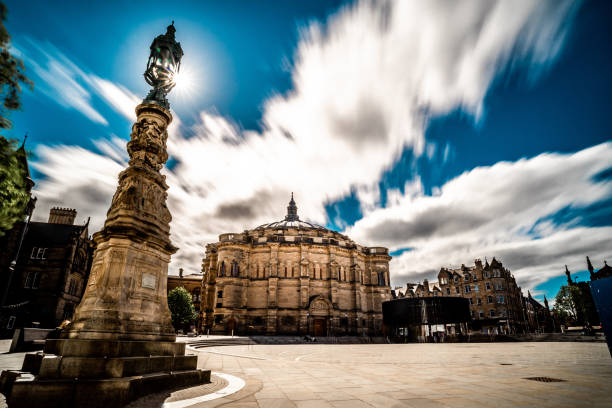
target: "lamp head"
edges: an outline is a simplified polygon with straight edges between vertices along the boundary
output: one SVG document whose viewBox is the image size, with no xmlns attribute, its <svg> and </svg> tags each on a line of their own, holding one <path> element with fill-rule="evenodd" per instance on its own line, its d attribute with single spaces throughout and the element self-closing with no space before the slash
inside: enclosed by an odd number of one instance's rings
<svg viewBox="0 0 612 408">
<path fill-rule="evenodd" d="M 147 83 L 153 87 L 145 99 L 145 101 L 156 103 L 168 109 L 169 105 L 166 96 L 176 84 L 175 79 L 177 74 L 179 73 L 181 60 L 183 53 L 181 46 L 175 39 L 175 32 L 174 21 L 167 28 L 167 33 L 158 36 L 154 39 L 150 47 L 150 54 L 144 76 Z"/>
</svg>

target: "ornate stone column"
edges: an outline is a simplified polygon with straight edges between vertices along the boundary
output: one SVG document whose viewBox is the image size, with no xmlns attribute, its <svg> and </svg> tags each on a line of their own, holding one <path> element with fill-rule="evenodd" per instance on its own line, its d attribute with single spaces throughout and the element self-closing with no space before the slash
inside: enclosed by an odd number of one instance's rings
<svg viewBox="0 0 612 408">
<path fill-rule="evenodd" d="M 175 336 L 167 303 L 167 274 L 170 257 L 176 250 L 169 239 L 169 224 L 171 216 L 166 204 L 168 186 L 160 170 L 168 158 L 166 150 L 167 128 L 172 119 L 170 112 L 158 104 L 144 102 L 136 108 L 137 120 L 132 128 L 131 139 L 127 146 L 130 159 L 128 168 L 120 173 L 118 186 L 111 203 L 103 229 L 93 236 L 97 246 L 94 256 L 90 277 L 82 300 L 75 313 L 73 324 L 62 334 L 63 338 L 175 341 Z"/>
<path fill-rule="evenodd" d="M 197 356 L 185 355 L 185 343 L 176 343 L 167 301 L 167 276 L 170 257 L 176 250 L 169 238 L 170 213 L 166 205 L 168 187 L 160 171 L 168 158 L 166 150 L 167 128 L 172 119 L 166 95 L 174 85 L 174 76 L 178 71 L 183 50 L 174 38 L 175 29 L 173 25 L 153 41 L 145 78 L 153 88 L 145 100 L 136 107 L 137 120 L 133 127 L 127 147 L 130 159 L 128 167 L 119 174 L 119 181 L 103 229 L 93 236 L 97 245 L 86 290 L 72 322 L 58 339 L 45 340 L 44 352 L 25 356 L 22 372 L 3 374 L 0 383 L 6 385 L 8 405 L 12 407 L 52 406 L 97 407 L 120 407 L 137 397 L 168 387 L 184 386 L 210 382 L 210 370 L 197 370 Z M 32 372 L 27 376 L 23 375 L 24 371 Z"/>
</svg>

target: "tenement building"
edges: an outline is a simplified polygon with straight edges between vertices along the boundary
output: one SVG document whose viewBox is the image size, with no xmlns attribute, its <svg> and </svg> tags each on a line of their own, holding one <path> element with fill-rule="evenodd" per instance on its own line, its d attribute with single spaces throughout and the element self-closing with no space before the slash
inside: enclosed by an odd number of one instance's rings
<svg viewBox="0 0 612 408">
<path fill-rule="evenodd" d="M 51 208 L 48 222 L 23 222 L 25 232 L 15 255 L 16 259 L 14 273 L 11 280 L 5 307 L 3 311 L 4 329 L 8 331 L 14 328 L 38 326 L 44 328 L 54 328 L 64 320 L 70 320 L 81 299 L 89 276 L 93 251 L 93 243 L 88 233 L 88 221 L 80 226 L 74 224 L 77 213 L 74 209 Z"/>
<path fill-rule="evenodd" d="M 524 331 L 525 327 L 525 317 L 523 311 L 522 293 L 513 276 L 509 270 L 503 267 L 502 263 L 493 258 L 490 265 L 487 260 L 484 265 L 479 259 L 475 259 L 475 265 L 470 267 L 463 265 L 459 269 L 441 268 L 438 277 L 438 282 L 431 283 L 426 280 L 421 284 L 414 284 L 408 283 L 406 288 L 394 290 L 399 297 L 457 296 L 467 298 L 470 305 L 470 312 L 472 319 L 472 329 L 488 333 L 512 333 Z"/>
<path fill-rule="evenodd" d="M 37 199 L 31 195 L 34 184 L 30 174 L 24 143 L 17 151 L 20 167 L 29 201 L 24 209 L 22 220 L 15 223 L 0 239 L 0 338 L 12 337 L 15 329 L 25 327 L 55 328 L 64 320 L 72 318 L 73 313 L 81 298 L 89 275 L 93 250 L 93 244 L 88 234 L 88 221 L 82 225 L 73 225 L 77 214 L 76 210 L 64 208 L 52 208 L 47 222 L 35 222 L 31 221 Z"/>
<path fill-rule="evenodd" d="M 220 235 L 219 242 L 207 245 L 203 266 L 202 330 L 213 333 L 314 335 L 318 336 L 357 335 L 380 335 L 382 328 L 382 302 L 390 299 L 389 260 L 388 248 L 379 247 L 365 247 L 357 244 L 345 235 L 299 219 L 296 204 L 292 196 L 285 219 L 260 226 L 242 233 L 228 233 Z"/>
</svg>

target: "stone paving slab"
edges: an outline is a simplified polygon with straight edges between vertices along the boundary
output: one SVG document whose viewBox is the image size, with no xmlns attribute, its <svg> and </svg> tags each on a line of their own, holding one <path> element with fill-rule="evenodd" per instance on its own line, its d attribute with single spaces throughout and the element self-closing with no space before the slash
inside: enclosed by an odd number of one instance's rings
<svg viewBox="0 0 612 408">
<path fill-rule="evenodd" d="M 255 379 L 262 381 L 262 389 L 243 400 L 227 401 L 226 407 L 252 406 L 267 407 L 487 407 L 495 408 L 516 407 L 612 407 L 612 360 L 604 343 L 491 343 L 485 344 L 325 345 L 263 345 L 218 347 L 213 354 L 198 350 L 200 366 L 239 376 L 249 382 Z M 523 379 L 544 376 L 561 379 L 565 382 L 545 383 Z M 201 404 L 202 408 L 213 405 Z"/>
<path fill-rule="evenodd" d="M 492 408 L 539 407 L 612 407 L 612 360 L 604 343 L 488 343 L 481 344 L 323 345 L 259 345 L 218 347 L 210 354 L 206 349 L 188 352 L 198 355 L 198 367 L 229 374 L 243 379 L 247 384 L 240 391 L 228 396 L 196 404 L 191 408 L 208 408 L 220 406 L 231 408 L 292 407 L 303 408 L 328 407 L 488 407 Z M 186 390 L 156 394 L 134 402 L 129 407 L 161 407 L 163 403 L 212 392 L 224 386 L 218 377 L 213 376 L 213 383 Z M 20 366 L 24 353 L 0 356 L 0 369 Z M 524 379 L 544 376 L 566 380 L 562 382 L 543 383 Z"/>
</svg>

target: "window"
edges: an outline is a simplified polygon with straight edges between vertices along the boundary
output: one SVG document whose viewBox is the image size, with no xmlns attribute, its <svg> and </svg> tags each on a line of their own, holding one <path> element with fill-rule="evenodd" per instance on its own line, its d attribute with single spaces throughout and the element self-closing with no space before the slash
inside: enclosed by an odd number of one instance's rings
<svg viewBox="0 0 612 408">
<path fill-rule="evenodd" d="M 490 290 L 491 288 L 491 286 L 489 282 L 486 282 L 486 290 Z"/>
<path fill-rule="evenodd" d="M 473 299 L 471 298 L 469 298 L 469 304 L 472 305 L 473 305 Z"/>
<path fill-rule="evenodd" d="M 465 274 L 467 275 L 464 275 L 464 280 L 467 281 L 469 280 L 469 275 Z"/>
<path fill-rule="evenodd" d="M 454 277 L 454 282 L 458 282 L 459 278 L 456 274 Z"/>
<path fill-rule="evenodd" d="M 77 283 L 75 279 L 71 279 L 69 284 L 69 288 L 68 292 L 69 294 L 74 296 L 76 293 L 76 285 Z"/>
<path fill-rule="evenodd" d="M 223 307 L 222 302 L 217 302 L 215 307 L 217 308 L 221 308 Z"/>
<path fill-rule="evenodd" d="M 239 266 L 237 262 L 235 261 L 233 261 L 231 267 L 231 276 L 234 277 L 238 277 L 239 275 Z"/>
<path fill-rule="evenodd" d="M 500 271 L 499 269 L 495 269 L 494 271 L 494 275 L 492 276 L 496 277 L 500 277 Z"/>
<path fill-rule="evenodd" d="M 502 303 L 503 305 L 504 301 L 504 296 L 502 295 L 498 295 L 497 297 L 497 301 L 498 303 Z"/>
<path fill-rule="evenodd" d="M 495 315 L 495 310 L 491 309 L 490 312 L 490 317 L 494 317 Z"/>
<path fill-rule="evenodd" d="M 471 310 L 470 313 L 471 317 L 474 318 L 475 314 L 473 310 Z"/>
<path fill-rule="evenodd" d="M 481 310 L 479 310 L 479 318 L 484 318 L 484 312 Z"/>
<path fill-rule="evenodd" d="M 487 298 L 487 302 L 490 304 L 494 303 L 493 302 L 493 298 L 492 296 L 488 296 Z"/>
<path fill-rule="evenodd" d="M 221 290 L 217 292 L 217 297 L 220 299 L 224 298 L 223 297 L 223 291 Z"/>
<path fill-rule="evenodd" d="M 482 300 L 481 298 L 477 298 L 477 305 L 482 305 Z"/>
<path fill-rule="evenodd" d="M 471 289 L 469 285 L 467 285 L 463 288 L 465 289 L 465 293 L 470 293 L 471 291 Z"/>
<path fill-rule="evenodd" d="M 31 288 L 36 274 L 36 272 L 28 272 L 25 279 L 24 288 Z"/>
<path fill-rule="evenodd" d="M 475 292 L 479 292 L 479 285 L 474 285 L 474 290 Z"/>
<path fill-rule="evenodd" d="M 16 320 L 16 316 L 10 316 L 8 320 L 6 328 L 8 329 L 12 329 L 14 326 Z"/>
<path fill-rule="evenodd" d="M 385 286 L 385 281 L 384 272 L 379 272 L 378 275 L 378 281 L 379 286 Z"/>
<path fill-rule="evenodd" d="M 253 323 L 255 325 L 262 325 L 263 323 L 263 319 L 260 317 L 258 316 L 254 318 Z"/>
<path fill-rule="evenodd" d="M 63 319 L 64 320 L 71 320 L 74 312 L 74 305 L 72 304 L 66 304 L 64 308 Z"/>
<path fill-rule="evenodd" d="M 504 283 L 498 282 L 495 284 L 496 290 L 502 290 L 504 289 L 503 284 Z"/>
<path fill-rule="evenodd" d="M 460 292 L 460 288 L 459 287 L 455 287 L 456 293 L 459 294 Z"/>
<path fill-rule="evenodd" d="M 449 295 L 450 295 L 450 288 L 446 288 L 446 294 Z"/>
<path fill-rule="evenodd" d="M 219 324 L 221 323 L 223 319 L 223 315 L 219 314 L 220 315 L 215 315 L 214 322 L 215 320 L 215 324 Z"/>
<path fill-rule="evenodd" d="M 486 270 L 483 274 L 484 278 L 489 278 L 490 276 L 489 272 L 487 271 Z"/>
<path fill-rule="evenodd" d="M 39 272 L 35 272 L 34 275 L 32 282 L 31 288 L 34 289 L 38 289 L 40 282 L 41 277 L 41 273 Z"/>
<path fill-rule="evenodd" d="M 223 262 L 222 261 L 219 268 L 219 272 L 218 276 L 222 277 L 225 276 L 225 263 Z"/>
</svg>

